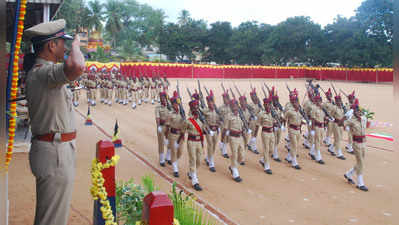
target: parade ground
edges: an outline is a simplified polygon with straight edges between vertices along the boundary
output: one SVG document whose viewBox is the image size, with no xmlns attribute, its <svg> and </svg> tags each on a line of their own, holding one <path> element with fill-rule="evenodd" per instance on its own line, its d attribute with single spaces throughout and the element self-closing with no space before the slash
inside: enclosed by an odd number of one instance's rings
<svg viewBox="0 0 399 225">
<path fill-rule="evenodd" d="M 91 184 L 90 169 L 92 160 L 95 156 L 96 144 L 99 140 L 109 140 L 113 132 L 115 121 L 118 120 L 120 134 L 124 147 L 116 149 L 116 153 L 122 157 L 116 167 L 116 179 L 126 181 L 132 177 L 139 184 L 142 176 L 149 175 L 153 177 L 156 185 L 166 193 L 170 193 L 172 187 L 170 181 L 173 180 L 182 185 L 210 208 L 224 217 L 220 221 L 231 221 L 235 224 L 248 225 L 296 224 L 307 225 L 343 225 L 347 224 L 376 225 L 391 225 L 398 224 L 399 218 L 399 181 L 395 171 L 399 171 L 399 165 L 396 161 L 398 152 L 392 141 L 373 137 L 367 137 L 364 178 L 369 191 L 364 192 L 347 183 L 343 176 L 355 163 L 355 156 L 344 152 L 346 160 L 341 160 L 329 154 L 325 145 L 321 149 L 325 166 L 312 161 L 308 155 L 308 150 L 300 146 L 298 161 L 302 169 L 294 170 L 288 163 L 271 161 L 272 175 L 265 174 L 258 161 L 262 157 L 247 150 L 246 165 L 238 167 L 243 181 L 237 184 L 233 179 L 228 169 L 230 160 L 222 157 L 218 148 L 215 157 L 216 173 L 211 173 L 203 160 L 197 176 L 204 191 L 197 192 L 191 187 L 191 183 L 186 174 L 188 170 L 188 155 L 185 146 L 179 164 L 180 178 L 173 178 L 171 165 L 160 167 L 158 161 L 158 150 L 154 106 L 150 103 L 139 106 L 133 111 L 131 104 L 123 105 L 113 102 L 112 106 L 101 104 L 97 96 L 97 106 L 91 108 L 91 117 L 96 125 L 84 126 L 87 110 L 86 91 L 82 88 L 80 95 L 80 104 L 76 109 L 75 117 L 78 130 L 77 141 L 77 154 L 75 183 L 69 221 L 70 225 L 93 224 L 93 201 L 89 191 Z M 33 224 L 36 192 L 34 176 L 30 172 L 28 146 L 20 148 L 13 156 L 9 171 L 9 225 Z M 384 84 L 333 82 L 337 90 L 341 89 L 348 94 L 355 90 L 355 95 L 359 98 L 360 106 L 376 113 L 367 134 L 379 134 L 387 136 L 393 136 L 394 113 L 392 113 L 393 103 L 393 83 Z M 236 80 L 223 80 L 224 86 L 235 90 L 233 84 L 237 85 L 249 101 L 250 83 L 256 88 L 258 96 L 264 98 L 261 88 L 263 82 L 276 87 L 282 106 L 288 101 L 287 83 L 291 89 L 297 88 L 299 92 L 299 102 L 303 102 L 305 91 L 305 80 L 296 80 L 238 79 Z M 206 96 L 204 85 L 215 93 L 217 106 L 222 105 L 222 79 L 201 79 L 203 95 Z M 182 100 L 187 114 L 189 97 L 185 88 L 189 88 L 193 92 L 197 87 L 197 81 L 192 79 L 179 79 Z M 176 88 L 177 79 L 170 79 L 169 96 Z M 285 158 L 284 140 L 278 147 L 280 158 Z M 330 87 L 330 81 L 317 82 L 326 90 Z M 258 138 L 258 150 L 262 152 L 260 137 Z M 344 137 L 346 146 L 347 133 Z M 342 96 L 345 103 L 346 98 Z"/>
</svg>

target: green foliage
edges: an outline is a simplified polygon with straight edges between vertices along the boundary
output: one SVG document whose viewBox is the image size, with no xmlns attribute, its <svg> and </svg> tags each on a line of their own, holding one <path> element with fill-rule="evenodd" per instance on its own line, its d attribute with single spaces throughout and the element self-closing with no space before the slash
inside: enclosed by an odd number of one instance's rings
<svg viewBox="0 0 399 225">
<path fill-rule="evenodd" d="M 361 108 L 361 110 L 362 114 L 366 117 L 368 121 L 373 120 L 375 115 L 375 112 L 371 112 L 369 109 Z"/>
<path fill-rule="evenodd" d="M 149 175 L 145 175 L 147 176 L 142 177 L 142 181 L 144 189 L 146 194 L 150 193 L 154 191 L 158 191 L 159 189 L 159 187 L 156 187 L 153 180 L 153 177 Z"/>
<path fill-rule="evenodd" d="M 140 220 L 142 215 L 143 201 L 145 190 L 139 185 L 134 183 L 133 179 L 131 179 L 126 182 L 121 181 L 117 184 L 116 191 L 116 204 L 117 216 L 118 224 L 133 225 Z"/>
</svg>

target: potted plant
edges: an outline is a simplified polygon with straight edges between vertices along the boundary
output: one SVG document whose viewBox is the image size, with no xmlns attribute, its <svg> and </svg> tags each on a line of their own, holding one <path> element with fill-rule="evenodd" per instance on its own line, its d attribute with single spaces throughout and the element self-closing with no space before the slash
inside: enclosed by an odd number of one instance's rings
<svg viewBox="0 0 399 225">
<path fill-rule="evenodd" d="M 362 113 L 367 119 L 366 128 L 369 128 L 370 126 L 371 120 L 375 119 L 374 118 L 375 112 L 371 112 L 369 109 L 361 108 Z"/>
</svg>

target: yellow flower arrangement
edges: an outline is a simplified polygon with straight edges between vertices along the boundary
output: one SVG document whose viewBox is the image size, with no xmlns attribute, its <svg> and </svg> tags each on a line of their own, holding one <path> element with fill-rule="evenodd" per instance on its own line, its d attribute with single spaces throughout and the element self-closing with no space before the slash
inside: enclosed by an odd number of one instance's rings
<svg viewBox="0 0 399 225">
<path fill-rule="evenodd" d="M 112 167 L 116 165 L 120 158 L 117 154 L 105 163 L 98 162 L 96 158 L 92 162 L 91 174 L 92 182 L 92 186 L 90 189 L 91 194 L 94 200 L 96 200 L 100 199 L 100 204 L 101 202 L 102 206 L 100 209 L 102 213 L 103 217 L 105 221 L 105 225 L 117 225 L 117 224 L 113 215 L 109 201 L 107 198 L 107 193 L 104 186 L 104 179 L 101 172 L 104 168 L 105 169 Z"/>
</svg>

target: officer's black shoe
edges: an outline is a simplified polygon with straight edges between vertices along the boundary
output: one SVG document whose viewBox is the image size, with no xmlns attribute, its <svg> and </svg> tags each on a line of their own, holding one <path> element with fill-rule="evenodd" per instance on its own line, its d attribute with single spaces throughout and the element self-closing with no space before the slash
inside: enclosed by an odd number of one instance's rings
<svg viewBox="0 0 399 225">
<path fill-rule="evenodd" d="M 286 142 L 290 142 L 291 141 L 287 138 L 285 138 Z"/>
<path fill-rule="evenodd" d="M 367 187 L 363 185 L 364 186 L 357 186 L 357 188 L 363 191 L 367 192 L 368 190 L 368 188 Z"/>
<path fill-rule="evenodd" d="M 290 149 L 286 144 L 285 147 L 289 153 Z"/>
<path fill-rule="evenodd" d="M 172 165 L 172 164 L 171 160 L 167 160 L 167 164 Z"/>
<path fill-rule="evenodd" d="M 260 159 L 259 162 L 260 163 L 263 168 L 264 166 L 264 161 L 263 163 Z"/>
<path fill-rule="evenodd" d="M 272 174 L 272 170 L 271 169 L 267 169 L 263 171 L 267 174 L 271 174 L 270 175 Z"/>
<path fill-rule="evenodd" d="M 258 150 L 256 150 L 252 151 L 256 154 L 260 154 Z"/>
<path fill-rule="evenodd" d="M 160 163 L 161 168 L 162 167 L 165 167 L 165 163 Z"/>
<path fill-rule="evenodd" d="M 342 155 L 340 156 L 339 156 L 336 158 L 343 160 L 347 159 Z"/>
<path fill-rule="evenodd" d="M 344 178 L 349 182 L 347 183 L 354 184 L 355 184 L 355 182 L 345 174 L 344 173 Z"/>
<path fill-rule="evenodd" d="M 347 153 L 354 155 L 354 151 L 353 150 L 351 151 L 347 151 Z"/>
<path fill-rule="evenodd" d="M 233 173 L 233 172 L 230 166 L 229 165 L 229 169 L 231 173 L 232 175 Z"/>
<path fill-rule="evenodd" d="M 333 156 L 337 155 L 336 154 L 336 153 L 328 149 L 328 152 Z"/>
<path fill-rule="evenodd" d="M 173 173 L 174 177 L 179 177 L 179 173 L 177 172 L 175 172 Z"/>
<path fill-rule="evenodd" d="M 245 165 L 245 162 L 240 162 L 240 165 Z"/>
<path fill-rule="evenodd" d="M 224 159 L 225 158 L 229 158 L 229 156 L 226 152 L 225 154 L 223 154 Z"/>
<path fill-rule="evenodd" d="M 247 148 L 248 150 L 253 151 L 250 145 L 248 143 Z"/>
<path fill-rule="evenodd" d="M 306 149 L 310 149 L 311 148 L 303 143 L 303 145 Z"/>
<path fill-rule="evenodd" d="M 273 158 L 273 160 L 275 160 L 277 162 L 281 162 L 281 159 L 279 158 Z"/>
<path fill-rule="evenodd" d="M 320 164 L 324 164 L 326 163 L 322 160 L 317 160 L 319 161 L 315 161 Z"/>
<path fill-rule="evenodd" d="M 187 175 L 190 181 L 192 178 L 188 172 Z"/>
<path fill-rule="evenodd" d="M 197 191 L 202 191 L 202 189 L 198 183 L 197 183 L 193 185 L 193 188 Z"/>
<path fill-rule="evenodd" d="M 209 165 L 209 163 L 207 159 L 204 159 L 205 162 L 208 167 Z"/>
<path fill-rule="evenodd" d="M 310 159 L 315 160 L 315 156 L 313 154 L 309 153 L 307 154 L 312 158 Z"/>
<path fill-rule="evenodd" d="M 242 180 L 239 176 L 235 178 L 232 179 L 237 182 L 241 182 Z"/>
<path fill-rule="evenodd" d="M 216 169 L 214 167 L 210 167 L 209 170 L 212 172 L 216 172 Z"/>
<path fill-rule="evenodd" d="M 292 167 L 298 170 L 300 170 L 302 168 L 298 165 L 294 166 Z"/>
<path fill-rule="evenodd" d="M 287 159 L 286 157 L 285 160 L 286 161 L 289 163 L 293 162 L 292 161 Z"/>
</svg>

